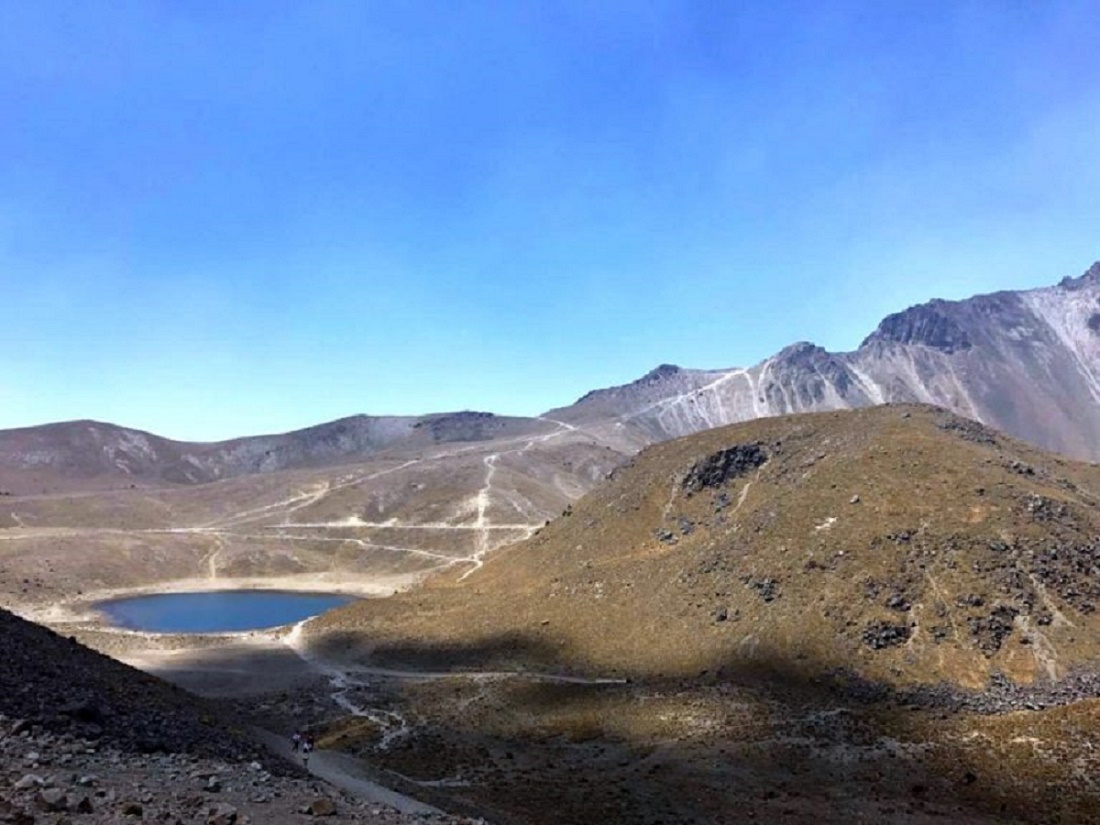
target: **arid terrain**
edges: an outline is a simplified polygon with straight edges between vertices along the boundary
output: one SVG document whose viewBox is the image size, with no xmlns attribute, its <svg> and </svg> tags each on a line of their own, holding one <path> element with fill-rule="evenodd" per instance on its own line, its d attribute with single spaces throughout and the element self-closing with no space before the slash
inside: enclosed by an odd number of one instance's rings
<svg viewBox="0 0 1100 825">
<path fill-rule="evenodd" d="M 207 637 L 156 636 L 97 626 L 75 601 L 51 607 L 38 595 L 24 603 L 59 629 L 193 690 L 231 702 L 242 718 L 280 734 L 306 723 L 326 750 L 359 757 L 382 783 L 446 809 L 503 822 L 738 822 L 750 820 L 944 822 L 1088 822 L 1100 803 L 1092 739 L 1100 700 L 1095 609 L 1100 470 L 1048 454 L 936 407 L 891 405 L 856 411 L 764 419 L 649 447 L 522 542 L 439 569 L 427 581 L 386 598 L 368 598 L 291 628 Z"/>
<path fill-rule="evenodd" d="M 750 812 L 763 819 L 838 822 L 926 816 L 961 821 L 1087 822 L 1100 804 L 1091 739 L 1100 690 L 1097 674 L 1097 468 L 1060 459 L 932 407 L 891 407 L 765 420 L 704 433 L 650 448 L 531 540 L 500 551 L 464 583 L 440 577 L 416 591 L 334 610 L 305 626 L 311 649 L 347 668 L 473 672 L 465 679 L 409 681 L 394 700 L 420 727 L 379 749 L 377 724 L 334 725 L 330 736 L 403 773 L 432 781 L 455 777 L 466 783 L 453 792 L 521 821 L 584 821 L 585 813 L 630 810 L 629 821 L 741 822 Z M 542 818 L 540 799 L 557 799 L 553 818 Z"/>
<path fill-rule="evenodd" d="M 377 595 L 407 586 L 425 574 L 449 568 L 464 574 L 476 569 L 489 550 L 530 535 L 621 462 L 624 457 L 569 426 L 543 422 L 540 432 L 481 443 L 445 444 L 332 468 L 251 475 L 208 484 L 14 496 L 3 500 L 7 527 L 0 530 L 0 592 L 25 615 L 48 616 L 53 623 L 76 617 L 82 605 L 122 592 L 267 586 L 288 589 L 324 589 Z"/>
<path fill-rule="evenodd" d="M 61 634 L 48 643 L 12 616 L 4 632 L 24 646 L 23 669 L 6 671 L 5 770 L 19 783 L 58 710 L 29 710 L 13 698 L 37 667 L 57 681 L 72 670 L 44 650 L 69 637 L 207 697 L 248 745 L 254 727 L 279 751 L 291 729 L 305 725 L 319 735 L 324 757 L 313 765 L 351 788 L 384 786 L 447 811 L 506 823 L 822 821 L 1086 823 L 1100 807 L 1094 739 L 1100 698 L 1100 469 L 1016 439 L 1095 458 L 1100 268 L 1043 290 L 928 304 L 891 317 L 855 352 L 837 356 L 800 344 L 751 369 L 713 372 L 662 367 L 630 385 L 592 392 L 578 403 L 530 420 L 467 412 L 412 418 L 357 417 L 287 434 L 197 446 L 92 421 L 0 432 L 0 604 Z M 110 628 L 95 604 L 128 594 L 242 588 L 345 592 L 366 598 L 297 625 L 247 633 L 176 636 Z M 142 769 L 142 746 L 116 746 L 122 784 Z M 53 815 L 34 796 L 48 786 L 30 781 L 9 804 Z M 87 757 L 86 733 L 61 727 L 71 759 Z M 229 772 L 246 769 L 260 752 L 234 751 Z M 118 669 L 95 695 L 141 677 Z M 195 748 L 172 738 L 166 752 L 188 754 Z"/>
<path fill-rule="evenodd" d="M 167 822 L 224 825 L 259 823 L 286 825 L 322 817 L 333 823 L 371 822 L 380 825 L 427 822 L 474 824 L 477 820 L 451 816 L 375 785 L 354 762 L 320 749 L 310 762 L 311 777 L 282 736 L 250 727 L 248 717 L 221 703 L 206 701 L 88 649 L 76 642 L 0 610 L 0 822 L 22 825 L 69 823 Z"/>
</svg>

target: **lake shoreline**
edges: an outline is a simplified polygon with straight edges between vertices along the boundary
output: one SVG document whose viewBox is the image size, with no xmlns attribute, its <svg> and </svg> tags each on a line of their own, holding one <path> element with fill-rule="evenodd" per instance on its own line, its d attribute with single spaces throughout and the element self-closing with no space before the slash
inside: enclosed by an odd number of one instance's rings
<svg viewBox="0 0 1100 825">
<path fill-rule="evenodd" d="M 151 633 L 182 634 L 215 634 L 267 630 L 296 623 L 357 600 L 356 596 L 323 591 L 248 589 L 175 592 L 130 596 L 98 602 L 94 606 L 112 626 Z"/>
</svg>

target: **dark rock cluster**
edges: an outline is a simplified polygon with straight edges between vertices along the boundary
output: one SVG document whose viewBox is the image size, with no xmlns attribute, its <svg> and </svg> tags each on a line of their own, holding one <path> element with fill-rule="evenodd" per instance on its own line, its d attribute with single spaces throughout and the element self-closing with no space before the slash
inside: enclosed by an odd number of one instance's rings
<svg viewBox="0 0 1100 825">
<path fill-rule="evenodd" d="M 186 825 L 289 825 L 318 820 L 336 825 L 368 822 L 374 825 L 399 825 L 422 824 L 479 825 L 479 821 L 444 815 L 420 816 L 407 815 L 380 804 L 358 799 L 296 771 L 274 770 L 282 762 L 270 755 L 246 763 L 181 753 L 140 754 L 117 749 L 101 740 L 89 740 L 67 732 L 53 732 L 25 719 L 12 719 L 0 714 L 0 822 L 9 825 L 94 825 L 159 822 Z"/>
<path fill-rule="evenodd" d="M 937 426 L 944 431 L 952 433 L 964 440 L 974 443 L 990 445 L 998 445 L 996 431 L 978 422 L 952 415 L 946 415 L 937 421 Z"/>
<path fill-rule="evenodd" d="M 1020 613 L 1017 608 L 1004 604 L 999 604 L 986 616 L 968 618 L 968 624 L 971 634 L 975 638 L 979 648 L 988 656 L 998 651 L 1007 637 L 1011 634 L 1014 628 L 1014 619 Z"/>
<path fill-rule="evenodd" d="M 1062 288 L 1068 291 L 1075 291 L 1083 289 L 1089 285 L 1100 282 L 1100 262 L 1095 262 L 1082 275 L 1075 277 L 1066 276 L 1057 284 Z"/>
<path fill-rule="evenodd" d="M 464 411 L 455 413 L 433 415 L 413 425 L 413 429 L 427 429 L 433 441 L 440 443 L 488 440 L 499 435 L 505 424 L 504 420 L 489 412 Z"/>
<path fill-rule="evenodd" d="M 757 593 L 764 602 L 771 602 L 781 596 L 779 581 L 771 577 L 743 576 L 741 580 L 744 585 Z"/>
<path fill-rule="evenodd" d="M 1043 496 L 1033 494 L 1028 497 L 1025 505 L 1027 512 L 1035 522 L 1046 523 L 1058 521 L 1065 522 L 1070 513 L 1066 503 L 1053 500 Z"/>
<path fill-rule="evenodd" d="M 1074 540 L 1068 530 L 1062 530 L 1063 539 L 1055 529 L 1050 539 L 1042 542 L 1026 542 L 1012 543 L 996 540 L 989 542 L 990 557 L 973 563 L 973 571 L 988 579 L 1020 614 L 1034 616 L 1040 625 L 1050 624 L 1050 612 L 1040 607 L 1042 602 L 1035 586 L 1036 581 L 1078 612 L 1087 615 L 1093 613 L 1100 602 L 1100 540 L 1085 542 Z M 1034 495 L 1028 499 L 1026 506 L 1033 517 L 1054 528 L 1067 527 L 1077 533 L 1073 512 L 1065 504 Z M 982 607 L 981 596 L 974 595 L 980 601 L 967 603 L 971 607 Z"/>
<path fill-rule="evenodd" d="M 994 673 L 984 690 L 969 690 L 946 683 L 914 686 L 900 689 L 882 682 L 872 681 L 846 670 L 836 670 L 826 674 L 834 691 L 846 699 L 862 703 L 877 703 L 888 702 L 912 708 L 950 712 L 967 712 L 989 715 L 1064 706 L 1085 700 L 1100 697 L 1100 673 L 1093 670 L 1077 669 L 1058 680 L 1039 680 L 1030 684 L 1019 684 L 1000 673 Z"/>
<path fill-rule="evenodd" d="M 950 353 L 970 349 L 973 345 L 963 326 L 949 314 L 954 306 L 942 301 L 932 301 L 888 316 L 881 322 L 875 332 L 861 344 L 861 348 L 880 342 L 894 342 L 902 344 L 919 344 Z"/>
<path fill-rule="evenodd" d="M 1032 555 L 1033 572 L 1041 581 L 1082 614 L 1093 614 L 1100 599 L 1100 540 L 1086 545 L 1053 545 L 1040 550 Z"/>
<path fill-rule="evenodd" d="M 660 542 L 668 544 L 676 544 L 677 539 L 674 533 L 666 528 L 658 528 L 654 530 L 654 535 Z"/>
<path fill-rule="evenodd" d="M 862 636 L 864 643 L 876 650 L 887 648 L 903 644 L 908 640 L 911 634 L 911 630 L 908 624 L 897 624 L 879 621 L 872 623 L 865 627 Z"/>
<path fill-rule="evenodd" d="M 761 466 L 767 461 L 768 456 L 761 444 L 736 445 L 709 455 L 692 465 L 682 481 L 682 488 L 690 492 L 698 492 L 704 489 L 720 487 L 729 481 Z"/>
</svg>

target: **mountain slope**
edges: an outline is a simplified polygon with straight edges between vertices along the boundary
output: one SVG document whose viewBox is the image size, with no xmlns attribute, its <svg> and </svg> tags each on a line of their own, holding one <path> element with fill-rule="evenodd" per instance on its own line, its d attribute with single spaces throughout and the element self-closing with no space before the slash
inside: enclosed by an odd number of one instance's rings
<svg viewBox="0 0 1100 825">
<path fill-rule="evenodd" d="M 79 825 L 131 821 L 228 823 L 259 822 L 282 825 L 303 822 L 303 813 L 322 815 L 331 823 L 371 822 L 375 825 L 406 825 L 424 818 L 403 815 L 376 802 L 366 803 L 325 785 L 244 735 L 250 720 L 227 705 L 206 700 L 93 651 L 76 642 L 0 609 L 0 773 L 9 779 L 0 786 L 0 822 L 28 825 L 45 822 Z M 440 815 L 431 821 L 459 825 L 470 820 Z M 264 742 L 277 745 L 279 737 L 267 733 Z M 316 754 L 313 766 L 326 757 Z"/>
<path fill-rule="evenodd" d="M 590 393 L 573 405 L 547 413 L 551 417 L 584 427 L 620 445 L 640 446 L 735 422 L 789 413 L 861 407 L 886 402 L 919 402 L 939 405 L 1041 446 L 1080 458 L 1100 459 L 1100 266 L 1099 262 L 1077 279 L 1065 279 L 1055 286 L 1020 292 L 1002 292 L 954 302 L 937 300 L 888 316 L 855 352 L 834 354 L 808 343 L 797 343 L 751 368 L 713 371 L 687 370 L 665 364 L 631 384 Z"/>
<path fill-rule="evenodd" d="M 79 421 L 0 431 L 0 489 L 17 494 L 106 487 L 204 483 L 239 476 L 302 468 L 338 466 L 368 459 L 388 449 L 416 450 L 438 444 L 485 441 L 553 430 L 555 425 L 540 420 L 496 416 L 489 413 L 464 412 L 412 417 L 389 417 L 355 416 L 283 434 L 239 438 L 221 442 L 203 443 L 173 441 L 147 432 L 94 421 Z"/>
<path fill-rule="evenodd" d="M 387 747 L 376 729 L 347 720 L 331 728 L 333 740 L 409 777 L 463 777 L 451 792 L 531 823 L 590 822 L 595 815 L 642 823 L 775 821 L 810 822 L 1092 823 L 1099 803 L 1092 732 L 1100 709 L 1100 549 L 1100 468 L 1058 458 L 935 407 L 893 406 L 770 418 L 712 430 L 649 447 L 529 540 L 501 550 L 465 579 L 437 577 L 415 590 L 330 611 L 304 627 L 311 648 L 352 673 L 419 671 L 451 678 L 404 681 L 394 707 L 417 723 L 409 734 Z"/>
<path fill-rule="evenodd" d="M 496 554 L 461 587 L 439 584 L 391 599 L 349 606 L 320 618 L 316 627 L 355 631 L 377 648 L 413 637 L 425 645 L 476 645 L 480 638 L 528 638 L 505 655 L 539 667 L 573 666 L 600 674 L 683 673 L 762 666 L 851 670 L 866 678 L 895 683 L 939 681 L 978 688 L 996 671 L 1024 681 L 1061 678 L 1078 666 L 1100 660 L 1100 543 L 1100 469 L 1050 456 L 960 417 L 929 407 L 880 406 L 863 410 L 759 420 L 663 443 L 648 449 L 532 539 Z"/>
<path fill-rule="evenodd" d="M 228 729 L 234 720 L 224 719 L 224 709 L 89 649 L 76 642 L 0 609 L 0 694 L 0 715 L 34 722 L 45 727 L 97 738 L 126 750 L 142 752 L 188 752 L 244 761 L 253 760 L 260 751 L 254 744 Z"/>
</svg>

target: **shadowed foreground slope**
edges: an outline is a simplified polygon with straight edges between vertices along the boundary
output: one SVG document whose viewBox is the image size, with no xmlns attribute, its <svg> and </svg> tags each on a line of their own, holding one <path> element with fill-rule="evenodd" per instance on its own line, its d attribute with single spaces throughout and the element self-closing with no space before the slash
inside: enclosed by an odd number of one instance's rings
<svg viewBox="0 0 1100 825">
<path fill-rule="evenodd" d="M 223 710 L 174 686 L 115 661 L 76 642 L 0 609 L 0 714 L 57 730 L 69 731 L 136 752 L 184 752 L 242 760 L 255 758 L 260 749 L 241 735 L 230 730 L 233 720 L 225 718 Z"/>
<path fill-rule="evenodd" d="M 77 642 L 0 610 L 0 783 L 0 822 L 22 825 L 63 822 L 72 825 L 156 821 L 213 825 L 260 823 L 290 825 L 316 813 L 332 823 L 372 822 L 376 825 L 400 825 L 425 818 L 406 816 L 386 805 L 355 798 L 307 777 L 305 772 L 277 758 L 245 736 L 242 719 L 225 705 L 207 701 L 88 649 Z M 431 821 L 460 823 L 467 820 L 442 815 L 429 817 Z"/>
</svg>

